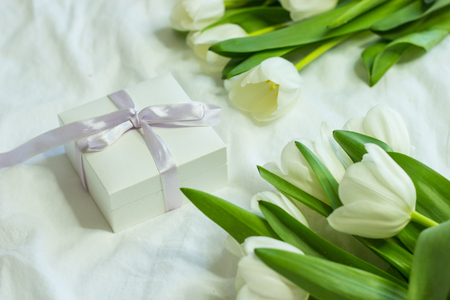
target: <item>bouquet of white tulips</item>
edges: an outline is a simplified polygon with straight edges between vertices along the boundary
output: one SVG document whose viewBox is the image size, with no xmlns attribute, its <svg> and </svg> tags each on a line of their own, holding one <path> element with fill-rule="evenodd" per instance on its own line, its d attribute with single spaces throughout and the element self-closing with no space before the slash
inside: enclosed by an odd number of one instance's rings
<svg viewBox="0 0 450 300">
<path fill-rule="evenodd" d="M 320 137 L 313 141 L 301 139 L 294 140 L 285 147 L 281 156 L 281 166 L 273 162 L 258 168 L 261 177 L 274 186 L 278 192 L 262 192 L 255 195 L 251 201 L 251 212 L 215 196 L 196 190 L 182 188 L 183 192 L 198 209 L 230 234 L 225 243 L 230 252 L 240 257 L 236 279 L 237 299 L 347 299 L 370 300 L 374 299 L 443 300 L 450 298 L 450 181 L 410 156 L 412 151 L 407 130 L 399 114 L 385 106 L 379 105 L 371 109 L 364 118 L 353 119 L 345 124 L 344 129 L 332 131 L 326 123 L 322 124 Z M 333 229 L 354 236 L 356 240 L 386 262 L 387 268 L 376 266 L 338 247 L 313 231 L 301 211 L 306 206 L 318 213 L 317 218 L 325 217 Z"/>
<path fill-rule="evenodd" d="M 377 41 L 362 52 L 362 59 L 368 71 L 370 87 L 375 85 L 380 79 L 400 58 L 409 48 L 421 48 L 427 51 L 436 45 L 450 33 L 450 0 L 278 0 L 182 0 L 173 7 L 171 18 L 171 26 L 178 31 L 190 31 L 187 37 L 187 43 L 199 57 L 207 61 L 213 71 L 221 71 L 230 98 L 233 104 L 241 110 L 249 112 L 257 121 L 270 121 L 287 111 L 297 101 L 302 81 L 297 72 L 325 52 L 348 38 L 357 38 L 359 33 L 365 32 L 378 37 Z M 296 52 L 298 57 L 295 65 L 282 56 L 295 57 Z"/>
</svg>

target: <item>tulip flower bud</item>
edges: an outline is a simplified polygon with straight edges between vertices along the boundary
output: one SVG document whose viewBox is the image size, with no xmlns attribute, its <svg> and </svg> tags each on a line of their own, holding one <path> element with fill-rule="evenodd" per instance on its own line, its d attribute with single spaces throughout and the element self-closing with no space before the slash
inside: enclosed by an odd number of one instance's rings
<svg viewBox="0 0 450 300">
<path fill-rule="evenodd" d="M 180 31 L 193 31 L 200 30 L 217 21 L 222 17 L 225 11 L 223 0 L 180 0 L 173 8 L 170 20 L 171 27 Z"/>
<path fill-rule="evenodd" d="M 267 237 L 257 236 L 253 236 L 246 239 L 242 245 L 239 245 L 234 239 L 229 236 L 225 242 L 227 249 L 232 249 L 232 253 L 242 257 L 238 264 L 238 269 L 236 279 L 236 289 L 238 292 L 236 300 L 260 299 L 263 300 L 281 300 L 308 299 L 308 293 L 266 265 L 254 254 L 254 250 L 258 248 L 266 248 L 284 250 L 299 254 L 304 254 L 301 250 L 291 245 L 281 241 Z"/>
</svg>

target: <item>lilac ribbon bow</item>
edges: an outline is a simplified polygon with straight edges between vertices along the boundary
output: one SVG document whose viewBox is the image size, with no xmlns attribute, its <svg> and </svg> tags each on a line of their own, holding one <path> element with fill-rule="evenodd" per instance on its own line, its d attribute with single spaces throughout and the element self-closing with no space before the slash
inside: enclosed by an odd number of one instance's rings
<svg viewBox="0 0 450 300">
<path fill-rule="evenodd" d="M 217 106 L 194 102 L 152 106 L 147 107 L 138 112 L 135 110 L 135 106 L 131 98 L 125 91 L 121 90 L 108 96 L 120 110 L 101 116 L 81 121 L 71 123 L 45 133 L 6 153 L 0 153 L 0 168 L 9 167 L 21 163 L 34 156 L 72 141 L 76 141 L 77 158 L 79 173 L 83 186 L 87 189 L 81 153 L 85 151 L 101 151 L 113 143 L 128 130 L 142 128 L 144 135 L 144 139 L 154 159 L 161 176 L 162 186 L 165 198 L 167 211 L 177 208 L 182 205 L 182 200 L 176 164 L 169 150 L 162 139 L 154 131 L 151 126 L 166 127 L 191 127 L 215 125 L 220 122 L 219 118 L 220 108 Z"/>
</svg>

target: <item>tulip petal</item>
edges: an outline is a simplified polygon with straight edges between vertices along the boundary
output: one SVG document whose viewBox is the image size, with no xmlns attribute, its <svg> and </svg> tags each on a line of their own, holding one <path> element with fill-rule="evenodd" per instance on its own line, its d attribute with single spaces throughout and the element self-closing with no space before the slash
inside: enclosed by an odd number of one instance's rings
<svg viewBox="0 0 450 300">
<path fill-rule="evenodd" d="M 227 92 L 229 92 L 234 88 L 237 86 L 240 86 L 247 73 L 242 73 L 224 81 L 224 86 Z"/>
<path fill-rule="evenodd" d="M 384 105 L 377 105 L 369 110 L 363 123 L 364 132 L 368 135 L 381 140 L 389 145 L 394 151 L 409 155 L 410 151 L 410 141 L 407 129 L 400 115 L 395 111 Z"/>
<path fill-rule="evenodd" d="M 315 145 L 315 149 L 318 157 L 327 168 L 333 176 L 337 182 L 340 182 L 345 172 L 345 169 L 343 164 L 336 154 L 336 150 L 333 149 L 332 145 L 332 141 L 335 141 L 332 137 L 332 131 L 330 126 L 325 122 L 323 122 L 320 129 L 321 135 L 320 137 L 316 139 Z M 336 142 L 335 147 L 340 147 Z M 348 156 L 347 154 L 348 159 L 350 159 Z"/>
<path fill-rule="evenodd" d="M 229 93 L 229 97 L 232 103 L 237 107 L 242 110 L 252 112 L 266 112 L 270 114 L 274 112 L 277 108 L 277 89 L 271 89 L 271 85 L 265 82 L 253 84 L 247 84 L 244 86 L 235 86 Z"/>
<path fill-rule="evenodd" d="M 171 27 L 177 30 L 184 31 L 200 30 L 220 19 L 223 15 L 225 11 L 225 7 L 222 0 L 181 0 L 173 7 L 170 19 Z"/>
<path fill-rule="evenodd" d="M 268 191 L 264 191 L 266 192 L 261 192 L 254 195 L 251 200 L 251 210 L 261 213 L 259 206 L 259 200 L 267 201 L 278 206 L 300 222 L 305 225 L 309 227 L 308 223 L 304 216 L 298 208 L 298 207 L 293 204 L 287 197 L 279 193 L 278 194 Z"/>
<path fill-rule="evenodd" d="M 303 252 L 297 248 L 291 245 L 281 241 L 269 237 L 261 236 L 253 236 L 246 239 L 244 243 L 242 244 L 243 250 L 246 255 L 254 253 L 254 249 L 259 248 L 267 248 L 283 250 L 292 252 L 300 254 L 303 254 Z"/>
<path fill-rule="evenodd" d="M 376 166 L 376 174 L 375 174 L 382 184 L 390 189 L 398 198 L 403 200 L 403 203 L 406 203 L 411 211 L 415 211 L 416 197 L 416 192 L 413 181 L 411 179 L 403 169 L 380 147 L 374 144 L 366 144 L 365 147 L 368 152 L 363 158 L 363 162 L 367 159 L 374 162 Z"/>
<path fill-rule="evenodd" d="M 187 43 L 194 51 L 199 57 L 203 59 L 207 59 L 208 48 L 215 43 L 225 40 L 235 38 L 244 37 L 249 36 L 244 29 L 238 25 L 234 24 L 222 24 L 214 27 L 203 31 L 190 32 L 187 37 Z M 223 57 L 221 56 L 214 53 L 217 57 Z"/>
<path fill-rule="evenodd" d="M 336 209 L 327 219 L 331 227 L 338 231 L 353 235 L 357 235 L 369 238 L 385 238 L 394 236 L 398 233 L 407 225 L 411 218 L 408 214 L 401 210 L 390 207 L 371 201 L 360 200 L 343 206 Z"/>
<path fill-rule="evenodd" d="M 242 257 L 244 256 L 244 252 L 243 254 L 241 246 L 231 235 L 228 235 L 225 240 L 224 243 L 227 250 L 231 253 L 238 257 Z"/>
<path fill-rule="evenodd" d="M 280 0 L 281 4 L 286 10 L 290 11 L 291 19 L 296 22 L 310 17 L 333 9 L 337 5 L 338 0 L 322 0 L 306 1 L 284 0 Z"/>
<path fill-rule="evenodd" d="M 364 131 L 363 127 L 364 117 L 356 117 L 358 118 L 353 118 L 346 122 L 344 126 L 343 125 L 343 130 L 351 131 L 363 134 L 365 134 Z"/>
<path fill-rule="evenodd" d="M 300 97 L 300 87 L 303 83 L 301 78 L 293 64 L 285 59 L 278 57 L 273 57 L 263 61 L 260 65 L 248 71 L 224 81 L 225 89 L 229 92 L 229 97 L 232 103 L 241 110 L 251 112 L 253 117 L 257 120 L 262 121 L 267 121 L 275 119 L 290 109 Z"/>
<path fill-rule="evenodd" d="M 295 100 L 282 110 L 277 109 L 273 111 L 270 111 L 252 112 L 252 116 L 255 120 L 264 122 L 267 121 L 271 121 L 279 117 L 291 109 L 295 104 L 296 100 Z"/>
<path fill-rule="evenodd" d="M 287 173 L 286 180 L 300 188 L 306 192 L 325 202 L 328 202 L 324 191 L 317 177 L 309 164 L 295 145 L 295 141 L 292 141 L 286 145 L 281 154 L 281 167 Z M 314 147 L 312 141 L 302 139 L 298 140 L 305 145 L 309 149 L 314 152 Z"/>
<path fill-rule="evenodd" d="M 303 81 L 294 65 L 284 59 L 275 56 L 273 59 L 267 59 L 261 63 L 261 69 L 265 76 L 275 83 L 279 85 L 278 97 L 277 101 L 278 107 L 274 114 L 280 114 L 297 101 L 300 96 L 300 88 L 303 84 Z"/>
<path fill-rule="evenodd" d="M 254 255 L 250 255 L 241 259 L 238 265 L 240 271 L 240 275 L 247 284 L 240 289 L 237 299 L 293 299 L 291 300 L 304 298 L 307 293 L 285 278 L 267 266 Z"/>
<path fill-rule="evenodd" d="M 416 198 L 414 185 L 408 175 L 379 147 L 373 144 L 367 144 L 365 148 L 369 151 L 369 155 L 365 155 L 363 161 L 355 164 L 349 167 L 339 187 L 339 195 L 341 200 L 344 205 L 363 200 L 369 200 L 385 206 L 389 209 L 394 207 L 403 211 L 408 215 L 414 210 Z"/>
<path fill-rule="evenodd" d="M 278 249 L 293 252 L 299 254 L 303 254 L 303 252 L 291 245 L 275 239 L 261 236 L 253 236 L 246 239 L 241 247 L 245 256 L 238 262 L 238 271 L 236 283 L 236 287 L 238 292 L 237 299 L 243 299 L 247 300 L 256 299 L 307 299 L 308 295 L 307 293 L 266 265 L 253 253 L 256 248 L 265 248 Z"/>
<path fill-rule="evenodd" d="M 195 32 L 191 31 L 187 36 L 186 41 L 187 45 L 192 49 L 193 49 L 195 54 L 199 57 L 203 59 L 206 59 L 207 53 L 210 46 L 210 44 L 203 44 L 198 42 L 198 39 L 201 33 L 198 31 Z"/>
<path fill-rule="evenodd" d="M 210 71 L 215 72 L 219 72 L 223 70 L 223 69 L 227 64 L 230 60 L 230 58 L 221 56 L 211 51 L 208 51 L 206 55 L 206 60 L 208 64 Z"/>
</svg>

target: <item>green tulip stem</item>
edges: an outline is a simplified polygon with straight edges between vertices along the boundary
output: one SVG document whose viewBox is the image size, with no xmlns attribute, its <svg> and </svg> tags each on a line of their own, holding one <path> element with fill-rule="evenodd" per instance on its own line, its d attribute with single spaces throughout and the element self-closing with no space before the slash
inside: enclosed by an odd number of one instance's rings
<svg viewBox="0 0 450 300">
<path fill-rule="evenodd" d="M 240 7 L 252 2 L 261 2 L 261 0 L 227 0 L 225 2 L 224 0 L 224 5 L 227 9 L 228 8 Z M 264 2 L 262 6 L 266 6 L 271 4 L 276 1 L 270 0 L 266 0 L 265 4 Z"/>
<path fill-rule="evenodd" d="M 350 35 L 345 35 L 330 39 L 325 43 L 320 46 L 310 53 L 296 64 L 295 67 L 299 70 L 300 70 L 313 61 L 321 55 L 332 48 L 350 37 L 353 34 L 348 34 Z"/>
<path fill-rule="evenodd" d="M 283 27 L 287 26 L 292 23 L 290 20 L 289 22 L 278 24 L 260 29 L 256 31 L 249 33 L 249 36 L 255 36 L 270 32 L 274 31 Z"/>
<path fill-rule="evenodd" d="M 416 211 L 413 211 L 411 215 L 411 221 L 418 223 L 426 227 L 430 227 L 439 225 L 438 223 L 431 219 L 421 214 Z"/>
</svg>

